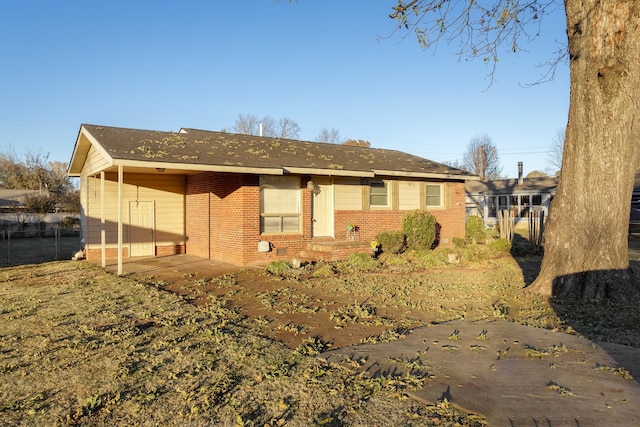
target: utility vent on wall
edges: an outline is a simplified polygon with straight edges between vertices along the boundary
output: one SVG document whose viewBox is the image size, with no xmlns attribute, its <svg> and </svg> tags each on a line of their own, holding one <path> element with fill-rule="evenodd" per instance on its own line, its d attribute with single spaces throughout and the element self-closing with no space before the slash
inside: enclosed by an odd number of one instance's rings
<svg viewBox="0 0 640 427">
<path fill-rule="evenodd" d="M 279 255 L 286 255 L 287 253 L 287 249 L 285 248 L 279 248 L 276 250 L 276 254 Z"/>
<path fill-rule="evenodd" d="M 270 250 L 270 242 L 266 241 L 259 241 L 258 244 L 258 252 L 269 252 Z"/>
</svg>

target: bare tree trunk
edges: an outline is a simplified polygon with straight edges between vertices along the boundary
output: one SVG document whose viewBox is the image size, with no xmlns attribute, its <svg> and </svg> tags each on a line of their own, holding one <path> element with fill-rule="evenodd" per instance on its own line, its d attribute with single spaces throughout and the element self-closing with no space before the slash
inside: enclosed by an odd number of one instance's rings
<svg viewBox="0 0 640 427">
<path fill-rule="evenodd" d="M 544 256 L 539 276 L 528 289 L 547 295 L 562 297 L 573 295 L 583 299 L 600 298 L 627 299 L 636 295 L 638 291 L 633 282 L 628 255 L 628 225 L 634 176 L 640 164 L 640 118 L 638 114 L 640 98 L 640 2 L 636 0 L 565 0 L 570 57 L 571 91 L 570 105 L 560 181 L 550 211 L 549 220 L 544 239 Z"/>
</svg>

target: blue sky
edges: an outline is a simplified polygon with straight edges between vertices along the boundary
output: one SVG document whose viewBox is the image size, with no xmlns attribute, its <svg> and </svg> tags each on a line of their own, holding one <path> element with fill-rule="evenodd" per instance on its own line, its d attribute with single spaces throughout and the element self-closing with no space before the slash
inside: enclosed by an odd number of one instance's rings
<svg viewBox="0 0 640 427">
<path fill-rule="evenodd" d="M 569 96 L 569 68 L 561 67 L 554 81 L 526 88 L 522 86 L 536 81 L 545 70 L 536 66 L 547 61 L 565 36 L 562 10 L 545 22 L 540 39 L 523 47 L 529 51 L 515 55 L 503 50 L 492 87 L 488 87 L 487 68 L 482 61 L 458 60 L 454 46 L 440 45 L 436 51 L 422 51 L 412 34 L 404 38 L 393 32 L 395 22 L 387 17 L 396 0 L 302 0 L 296 2 L 263 0 L 232 1 L 171 1 L 167 0 L 51 1 L 11 0 L 3 3 L 0 35 L 0 150 L 20 152 L 39 150 L 52 160 L 69 161 L 81 123 L 160 130 L 176 130 L 186 127 L 214 130 L 231 129 L 239 114 L 291 118 L 301 126 L 301 139 L 314 140 L 322 128 L 337 128 L 343 138 L 370 140 L 373 147 L 397 149 L 440 162 L 460 160 L 471 137 L 487 133 L 499 150 L 504 176 L 517 177 L 517 161 L 523 161 L 525 173 L 547 168 L 549 147 L 557 132 L 566 126 Z"/>
</svg>

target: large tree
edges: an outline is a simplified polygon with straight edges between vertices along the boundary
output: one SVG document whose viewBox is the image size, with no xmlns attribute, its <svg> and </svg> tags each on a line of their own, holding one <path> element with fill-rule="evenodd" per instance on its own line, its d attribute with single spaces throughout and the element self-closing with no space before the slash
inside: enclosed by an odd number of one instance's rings
<svg viewBox="0 0 640 427">
<path fill-rule="evenodd" d="M 48 154 L 44 154 L 40 152 L 30 152 L 28 151 L 21 155 L 17 154 L 13 149 L 10 148 L 0 153 L 0 188 L 13 189 L 44 190 L 54 195 L 62 195 L 73 191 L 74 187 L 70 179 L 66 174 L 67 164 L 63 162 L 55 161 L 48 161 Z"/>
<path fill-rule="evenodd" d="M 28 209 L 40 213 L 47 212 L 57 205 L 64 205 L 65 210 L 69 212 L 79 212 L 79 192 L 75 188 L 71 180 L 67 175 L 67 164 L 59 161 L 48 161 L 48 154 L 28 151 L 21 155 L 17 154 L 10 146 L 6 151 L 0 152 L 0 188 L 10 189 L 41 190 L 41 194 L 29 197 L 25 203 Z"/>
<path fill-rule="evenodd" d="M 500 164 L 499 156 L 497 148 L 488 135 L 484 134 L 472 138 L 467 145 L 466 151 L 463 156 L 463 165 L 462 169 L 479 176 L 483 181 L 501 178 L 502 168 Z"/>
<path fill-rule="evenodd" d="M 636 170 L 640 167 L 640 118 L 637 113 L 640 96 L 640 0 L 564 0 L 570 79 L 570 106 L 563 154 L 562 171 L 545 232 L 544 255 L 540 273 L 529 289 L 547 295 L 626 299 L 638 294 L 629 265 L 627 233 L 631 198 Z M 528 25 L 533 23 L 536 30 L 538 21 L 562 5 L 556 0 L 399 0 L 390 17 L 397 19 L 400 29 L 411 28 L 415 31 L 422 45 L 426 47 L 441 40 L 459 40 L 462 53 L 481 57 L 491 62 L 497 57 L 498 47 L 506 43 L 509 49 L 518 52 L 521 39 L 526 39 Z"/>
</svg>

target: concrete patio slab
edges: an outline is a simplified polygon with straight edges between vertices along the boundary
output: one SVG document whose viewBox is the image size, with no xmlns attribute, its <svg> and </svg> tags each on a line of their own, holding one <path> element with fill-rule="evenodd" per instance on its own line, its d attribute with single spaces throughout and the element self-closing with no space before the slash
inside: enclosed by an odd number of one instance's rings
<svg viewBox="0 0 640 427">
<path fill-rule="evenodd" d="M 180 274 L 185 274 L 196 273 L 213 277 L 238 271 L 243 268 L 236 265 L 215 261 L 208 259 L 186 254 L 176 255 L 152 257 L 141 257 L 127 258 L 123 260 L 123 275 L 134 274 L 142 275 L 146 274 L 158 276 L 165 275 L 169 277 L 174 277 Z M 106 266 L 106 270 L 117 275 L 117 259 L 107 259 Z"/>
<path fill-rule="evenodd" d="M 324 353 L 320 356 L 332 362 L 353 364 L 354 360 L 360 360 L 361 370 L 371 375 L 403 375 L 408 372 L 419 373 L 428 377 L 425 387 L 411 394 L 417 399 L 431 403 L 441 402 L 445 399 L 467 412 L 479 414 L 487 418 L 491 426 L 577 427 L 615 425 L 620 426 L 640 425 L 640 384 L 629 377 L 629 373 L 640 376 L 640 349 L 611 345 L 599 346 L 582 337 L 520 325 L 502 320 L 470 321 L 458 320 L 413 330 L 405 339 L 384 343 L 358 345 Z"/>
</svg>

